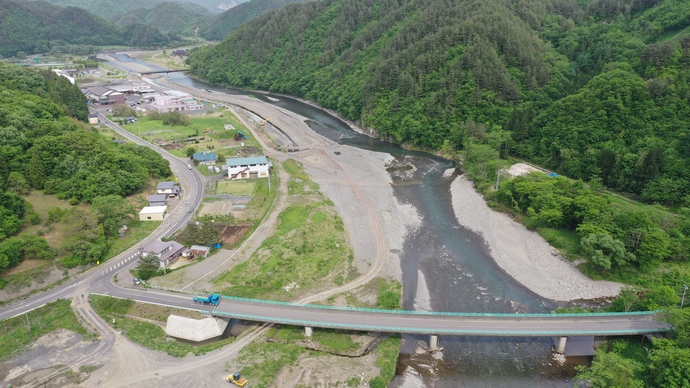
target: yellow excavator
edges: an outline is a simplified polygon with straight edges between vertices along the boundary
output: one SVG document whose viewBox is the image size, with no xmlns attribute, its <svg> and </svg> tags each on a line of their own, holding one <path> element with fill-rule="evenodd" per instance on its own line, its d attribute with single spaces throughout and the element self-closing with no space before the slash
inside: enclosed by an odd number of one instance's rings
<svg viewBox="0 0 690 388">
<path fill-rule="evenodd" d="M 271 118 L 266 118 L 268 119 L 265 119 L 259 123 L 259 126 L 263 126 L 267 122 L 273 123 L 272 122 Z"/>
<path fill-rule="evenodd" d="M 236 372 L 231 375 L 227 375 L 227 381 L 232 383 L 240 387 L 244 387 L 248 381 L 246 378 L 240 376 L 239 372 Z"/>
</svg>

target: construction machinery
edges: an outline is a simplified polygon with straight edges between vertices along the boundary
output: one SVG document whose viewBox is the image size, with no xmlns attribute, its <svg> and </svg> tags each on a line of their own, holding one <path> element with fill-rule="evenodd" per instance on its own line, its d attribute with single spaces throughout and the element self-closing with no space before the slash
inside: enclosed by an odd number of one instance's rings
<svg viewBox="0 0 690 388">
<path fill-rule="evenodd" d="M 247 137 L 243 132 L 238 130 L 234 137 L 235 142 L 236 141 L 239 141 L 243 139 L 246 139 Z"/>
<path fill-rule="evenodd" d="M 272 122 L 271 118 L 267 118 L 265 119 L 259 123 L 259 126 L 262 126 L 268 122 L 272 123 Z"/>
<path fill-rule="evenodd" d="M 248 381 L 246 378 L 240 376 L 239 372 L 236 372 L 231 375 L 227 375 L 227 381 L 232 383 L 240 387 L 244 387 Z"/>
</svg>

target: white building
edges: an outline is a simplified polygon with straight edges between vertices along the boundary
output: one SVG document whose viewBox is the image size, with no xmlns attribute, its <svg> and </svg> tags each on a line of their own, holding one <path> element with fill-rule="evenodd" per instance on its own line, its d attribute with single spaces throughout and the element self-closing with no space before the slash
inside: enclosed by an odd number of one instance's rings
<svg viewBox="0 0 690 388">
<path fill-rule="evenodd" d="M 226 164 L 228 172 L 228 178 L 232 180 L 236 179 L 269 178 L 269 170 L 272 165 L 264 155 L 259 157 L 233 158 L 226 159 Z"/>
<path fill-rule="evenodd" d="M 167 211 L 167 206 L 147 206 L 142 209 L 139 213 L 140 221 L 163 221 L 165 214 Z"/>
<path fill-rule="evenodd" d="M 187 111 L 200 110 L 205 107 L 197 101 L 189 94 L 181 91 L 173 90 L 162 91 L 161 94 L 155 97 L 153 102 L 149 106 L 149 108 L 161 113 L 165 113 L 175 111 Z"/>
</svg>

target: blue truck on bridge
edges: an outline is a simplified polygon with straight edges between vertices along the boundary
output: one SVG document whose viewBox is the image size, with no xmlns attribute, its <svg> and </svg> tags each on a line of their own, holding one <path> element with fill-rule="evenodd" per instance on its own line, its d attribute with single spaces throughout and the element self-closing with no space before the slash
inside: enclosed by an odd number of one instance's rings
<svg viewBox="0 0 690 388">
<path fill-rule="evenodd" d="M 200 304 L 210 304 L 216 306 L 218 305 L 221 299 L 221 298 L 219 294 L 212 294 L 207 297 L 194 296 L 193 301 Z"/>
</svg>

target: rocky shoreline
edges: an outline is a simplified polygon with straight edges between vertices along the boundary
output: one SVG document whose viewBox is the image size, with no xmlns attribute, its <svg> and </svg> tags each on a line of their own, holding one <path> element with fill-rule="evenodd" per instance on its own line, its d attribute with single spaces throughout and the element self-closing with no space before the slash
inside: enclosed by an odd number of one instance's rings
<svg viewBox="0 0 690 388">
<path fill-rule="evenodd" d="M 473 187 L 473 183 L 460 176 L 451 183 L 452 204 L 457 219 L 460 225 L 481 235 L 488 245 L 492 257 L 498 266 L 517 281 L 533 292 L 547 299 L 558 301 L 592 300 L 602 298 L 615 297 L 624 285 L 607 281 L 595 281 L 585 276 L 571 263 L 564 258 L 540 236 L 535 232 L 527 230 L 524 225 L 518 223 L 505 214 L 492 210 L 481 195 Z"/>
</svg>

